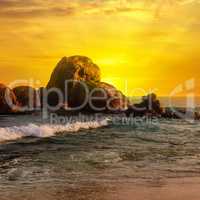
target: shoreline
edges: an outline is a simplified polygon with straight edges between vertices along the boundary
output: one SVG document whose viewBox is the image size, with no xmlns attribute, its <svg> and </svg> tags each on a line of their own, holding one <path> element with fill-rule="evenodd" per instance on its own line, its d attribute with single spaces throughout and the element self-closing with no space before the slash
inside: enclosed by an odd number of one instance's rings
<svg viewBox="0 0 200 200">
<path fill-rule="evenodd" d="M 118 199 L 122 200 L 132 200 L 130 199 L 139 200 L 147 200 L 145 199 L 152 200 L 199 200 L 200 198 L 199 185 L 200 187 L 200 178 L 188 177 L 184 178 L 171 178 L 164 181 L 162 181 L 162 179 L 157 182 L 153 182 L 148 184 L 140 185 L 124 184 L 119 186 L 119 187 L 121 191 L 115 196 L 118 196 Z"/>
<path fill-rule="evenodd" d="M 41 183 L 37 185 L 29 186 L 20 189 L 20 186 L 10 188 L 1 188 L 0 190 L 1 200 L 6 200 L 15 198 L 17 200 L 24 198 L 31 200 L 35 199 L 42 200 L 64 199 L 83 200 L 93 200 L 91 199 L 100 200 L 164 200 L 199 200 L 200 198 L 199 188 L 200 182 L 200 178 L 188 177 L 186 178 L 172 178 L 163 180 L 159 179 L 152 180 L 152 182 L 146 183 L 129 183 L 125 182 L 117 183 L 105 183 L 81 182 L 73 184 L 68 184 L 64 183 L 62 184 Z M 32 194 L 30 195 L 31 190 Z"/>
</svg>

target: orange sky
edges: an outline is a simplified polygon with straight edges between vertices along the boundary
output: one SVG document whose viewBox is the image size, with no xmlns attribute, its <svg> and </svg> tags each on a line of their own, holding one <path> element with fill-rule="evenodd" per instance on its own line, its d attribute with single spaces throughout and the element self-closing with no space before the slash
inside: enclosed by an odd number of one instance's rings
<svg viewBox="0 0 200 200">
<path fill-rule="evenodd" d="M 77 55 L 84 55 L 89 57 L 101 67 L 103 80 L 112 83 L 128 95 L 143 95 L 144 92 L 155 91 L 158 95 L 165 96 L 170 95 L 171 91 L 180 84 L 184 84 L 186 80 L 194 79 L 195 83 L 195 94 L 199 96 L 200 90 L 200 66 L 200 58 L 199 54 L 200 50 L 200 43 L 199 39 L 200 31 L 200 2 L 197 0 L 85 0 L 25 0 L 0 0 L 0 24 L 1 28 L 0 37 L 0 66 L 1 82 L 8 84 L 17 79 L 32 79 L 40 81 L 40 85 L 46 85 L 52 71 L 59 59 L 64 56 Z M 176 95 L 186 95 L 186 90 L 181 91 Z"/>
</svg>

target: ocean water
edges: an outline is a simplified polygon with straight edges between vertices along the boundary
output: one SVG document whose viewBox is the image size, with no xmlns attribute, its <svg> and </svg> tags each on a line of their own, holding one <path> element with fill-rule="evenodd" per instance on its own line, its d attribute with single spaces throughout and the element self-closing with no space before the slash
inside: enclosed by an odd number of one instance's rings
<svg viewBox="0 0 200 200">
<path fill-rule="evenodd" d="M 154 123 L 141 119 L 140 124 L 125 124 L 120 121 L 113 123 L 114 118 L 107 116 L 98 121 L 76 122 L 63 125 L 58 124 L 51 125 L 46 122 L 42 123 L 39 116 L 3 116 L 0 120 L 0 200 L 36 199 L 40 200 L 67 199 L 118 199 L 115 195 L 116 186 L 126 184 L 145 185 L 153 187 L 159 187 L 165 184 L 165 180 L 172 178 L 200 177 L 200 123 L 181 120 L 174 120 L 158 119 Z"/>
</svg>

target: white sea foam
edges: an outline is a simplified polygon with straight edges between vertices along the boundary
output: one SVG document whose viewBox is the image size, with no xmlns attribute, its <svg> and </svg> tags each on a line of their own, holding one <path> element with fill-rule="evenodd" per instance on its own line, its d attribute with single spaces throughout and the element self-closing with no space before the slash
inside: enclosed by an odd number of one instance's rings
<svg viewBox="0 0 200 200">
<path fill-rule="evenodd" d="M 100 121 L 78 122 L 70 123 L 71 124 L 62 125 L 56 124 L 58 125 L 52 124 L 34 124 L 32 123 L 25 126 L 16 126 L 0 128 L 0 142 L 8 141 L 11 140 L 15 140 L 21 138 L 30 136 L 35 137 L 41 137 L 41 138 L 54 136 L 55 135 L 60 132 L 76 132 L 80 130 L 81 129 L 93 129 L 109 125 L 107 119 L 103 119 Z"/>
</svg>

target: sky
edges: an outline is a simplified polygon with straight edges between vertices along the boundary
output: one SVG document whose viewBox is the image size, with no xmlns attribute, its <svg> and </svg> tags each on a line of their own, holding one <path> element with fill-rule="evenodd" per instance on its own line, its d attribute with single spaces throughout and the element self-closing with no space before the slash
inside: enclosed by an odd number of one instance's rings
<svg viewBox="0 0 200 200">
<path fill-rule="evenodd" d="M 63 56 L 82 55 L 89 57 L 100 67 L 102 75 L 102 80 L 113 84 L 127 95 L 131 96 L 144 94 L 152 91 L 161 96 L 167 96 L 173 94 L 179 96 L 185 96 L 192 91 L 196 96 L 200 96 L 200 42 L 199 38 L 200 32 L 200 0 L 56 0 L 0 0 L 0 70 L 1 78 L 0 82 L 9 85 L 16 80 L 34 80 L 35 86 L 45 86 L 49 79 L 52 71 L 58 62 Z M 192 80 L 193 84 L 188 86 Z"/>
</svg>

